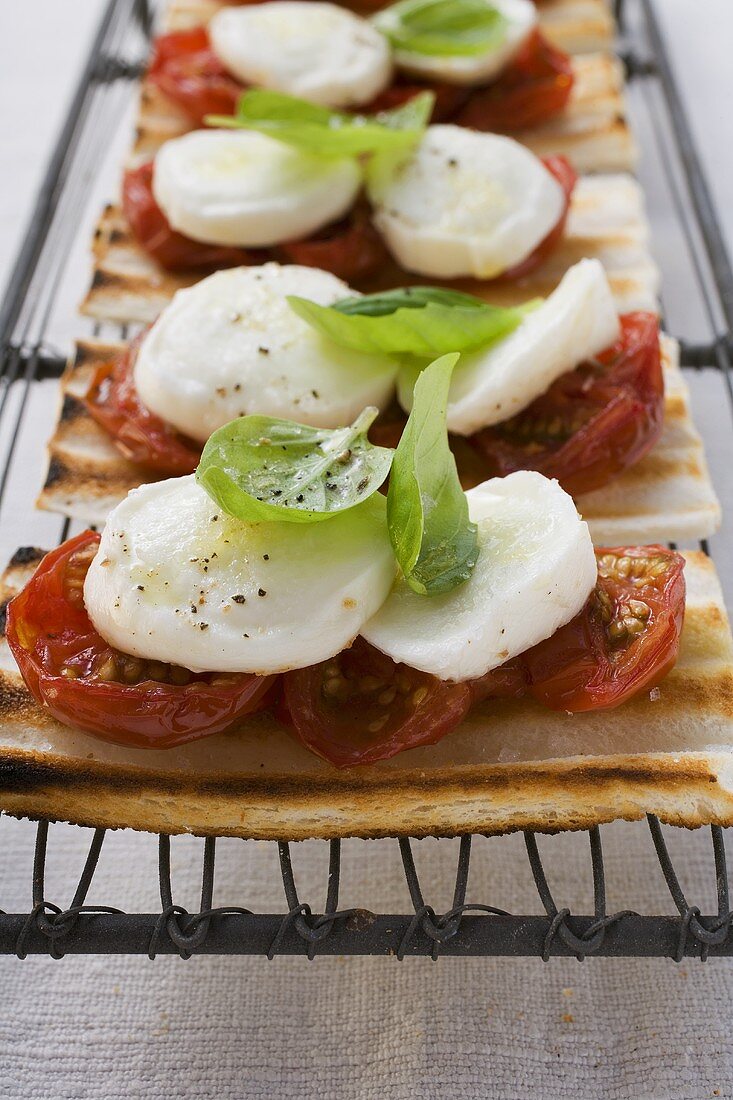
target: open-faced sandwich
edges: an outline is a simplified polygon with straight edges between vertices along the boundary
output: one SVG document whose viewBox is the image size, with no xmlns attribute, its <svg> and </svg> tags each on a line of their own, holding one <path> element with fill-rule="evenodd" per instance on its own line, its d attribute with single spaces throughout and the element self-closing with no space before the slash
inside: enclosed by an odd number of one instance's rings
<svg viewBox="0 0 733 1100">
<path fill-rule="evenodd" d="M 676 364 L 676 343 L 659 335 L 657 314 L 636 311 L 619 317 L 603 267 L 596 259 L 574 265 L 547 299 L 504 309 L 454 291 L 421 285 L 361 297 L 332 275 L 314 268 L 271 263 L 222 271 L 177 294 L 150 329 L 128 345 L 81 345 L 64 379 L 60 422 L 51 444 L 48 478 L 39 503 L 89 522 L 100 522 L 131 488 L 151 479 L 193 472 L 208 436 L 238 415 L 263 414 L 333 428 L 353 421 L 365 405 L 375 405 L 380 414 L 371 429 L 371 440 L 396 446 L 404 427 L 417 374 L 429 359 L 452 350 L 462 353 L 451 383 L 447 416 L 452 448 L 464 488 L 519 469 L 534 469 L 561 482 L 589 520 L 594 537 L 605 542 L 707 537 L 717 525 L 719 511 L 707 474 L 700 441 L 690 421 L 685 387 Z"/>
<path fill-rule="evenodd" d="M 538 24 L 543 35 L 559 49 L 571 54 L 585 54 L 595 51 L 607 51 L 612 48 L 615 27 L 611 12 L 611 0 L 536 0 Z M 166 32 L 187 30 L 207 25 L 219 11 L 241 6 L 252 0 L 170 0 L 163 15 L 163 27 Z M 382 0 L 355 0 L 340 6 L 370 15 L 389 5 Z"/>
<path fill-rule="evenodd" d="M 95 276 L 84 311 L 103 319 L 151 321 L 171 294 L 210 269 L 274 260 L 321 267 L 367 291 L 409 283 L 416 275 L 455 282 L 463 290 L 497 295 L 508 305 L 553 288 L 573 261 L 588 256 L 602 260 L 621 308 L 655 308 L 658 275 L 646 249 L 646 230 L 638 184 L 625 175 L 578 178 L 562 156 L 542 160 L 511 138 L 450 125 L 425 125 L 432 101 L 431 93 L 421 93 L 400 107 L 370 117 L 335 112 L 279 92 L 249 91 L 241 97 L 236 116 L 216 116 L 221 128 L 194 131 L 164 143 L 152 160 L 125 171 L 121 211 L 109 207 L 97 231 Z"/>
<path fill-rule="evenodd" d="M 307 0 L 271 0 L 265 3 L 223 7 L 205 24 L 163 34 L 154 42 L 152 58 L 142 86 L 134 157 L 148 159 L 163 142 L 205 122 L 208 116 L 233 113 L 244 88 L 259 87 L 290 93 L 331 109 L 372 113 L 399 105 L 422 90 L 434 94 L 433 122 L 449 122 L 479 130 L 514 133 L 538 155 L 564 155 L 581 172 L 628 170 L 634 166 L 634 146 L 626 123 L 622 65 L 608 52 L 571 58 L 546 40 L 535 5 L 528 0 L 402 0 L 369 19 L 332 4 Z"/>
<path fill-rule="evenodd" d="M 366 408 L 347 429 L 316 428 L 262 415 L 243 417 L 213 433 L 195 474 L 135 489 L 113 512 L 101 536 L 87 531 L 49 554 L 7 609 L 7 638 L 34 705 L 10 673 L 2 681 L 8 720 L 0 750 L 2 807 L 16 813 L 32 800 L 36 810 L 84 821 L 281 837 L 503 829 L 538 821 L 559 826 L 654 809 L 683 820 L 693 818 L 660 757 L 656 779 L 644 751 L 659 740 L 666 696 L 688 707 L 706 691 L 707 727 L 688 748 L 730 740 L 730 632 L 715 603 L 716 665 L 698 631 L 714 592 L 700 555 L 689 566 L 696 590 L 687 655 L 675 671 L 685 606 L 684 558 L 659 545 L 594 550 L 588 529 L 565 490 L 536 471 L 520 471 L 462 491 L 445 429 L 455 354 L 437 360 L 419 374 L 408 422 L 396 450 L 370 445 L 366 433 L 378 410 Z M 648 778 L 633 807 L 624 796 L 610 813 L 604 783 L 620 783 L 622 763 Z M 499 762 L 511 743 L 545 764 L 538 770 Z M 561 796 L 550 820 L 546 799 L 571 776 L 573 812 Z M 634 760 L 612 739 L 619 726 L 636 739 Z M 624 722 L 592 722 L 598 711 L 621 707 Z M 44 742 L 44 783 L 33 782 L 39 740 Z M 668 749 L 679 750 L 679 711 L 675 731 L 664 721 Z M 576 758 L 595 753 L 616 759 L 593 767 Z M 707 789 L 708 805 L 724 806 L 725 792 Z M 209 751 L 189 756 L 185 745 L 202 739 Z M 699 775 L 712 776 L 709 755 L 699 760 Z M 96 799 L 78 796 L 94 776 Z M 720 685 L 714 700 L 707 679 L 713 671 Z M 388 495 L 377 492 L 389 473 Z M 570 772 L 557 758 L 572 757 Z"/>
</svg>

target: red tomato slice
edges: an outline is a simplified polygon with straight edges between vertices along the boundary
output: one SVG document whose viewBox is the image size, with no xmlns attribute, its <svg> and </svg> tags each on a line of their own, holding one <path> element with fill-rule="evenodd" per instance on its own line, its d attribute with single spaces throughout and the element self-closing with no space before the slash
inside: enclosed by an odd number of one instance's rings
<svg viewBox="0 0 733 1100">
<path fill-rule="evenodd" d="M 486 476 L 502 476 L 518 469 L 533 469 L 558 480 L 573 497 L 605 485 L 644 456 L 661 435 L 664 416 L 664 386 L 659 343 L 658 320 L 655 314 L 638 312 L 621 316 L 621 339 L 599 357 L 598 362 L 585 364 L 556 380 L 547 392 L 516 416 L 502 424 L 481 430 L 470 440 L 486 462 Z"/>
<path fill-rule="evenodd" d="M 350 649 L 323 663 L 287 673 L 283 676 L 284 698 L 294 735 L 310 750 L 339 768 L 374 763 L 408 749 L 437 742 L 461 722 L 472 704 L 471 685 L 447 682 L 395 662 L 358 637 Z"/>
<path fill-rule="evenodd" d="M 550 709 L 578 712 L 615 707 L 643 690 L 652 688 L 661 681 L 676 661 L 685 608 L 684 560 L 682 556 L 659 545 L 596 549 L 598 564 L 598 582 L 584 610 L 549 639 L 532 648 L 522 656 L 531 681 L 530 693 Z"/>
<path fill-rule="evenodd" d="M 508 660 L 504 665 L 490 671 L 483 676 L 470 682 L 472 701 L 476 703 L 488 700 L 515 699 L 522 697 L 526 692 L 528 685 L 528 674 L 521 656 Z"/>
<path fill-rule="evenodd" d="M 110 647 L 95 630 L 83 604 L 83 582 L 99 543 L 99 534 L 87 530 L 45 556 L 26 588 L 8 605 L 6 637 L 30 693 L 60 721 L 83 729 L 109 741 L 142 748 L 169 748 L 225 730 L 238 719 L 259 709 L 276 678 L 242 674 L 193 673 L 177 666 L 136 658 Z"/>
<path fill-rule="evenodd" d="M 90 414 L 110 435 L 118 448 L 130 461 L 163 475 L 179 476 L 193 472 L 198 465 L 201 449 L 195 442 L 188 440 L 158 416 L 147 409 L 141 401 L 134 382 L 134 367 L 140 345 L 145 334 L 142 333 L 132 341 L 122 355 L 98 367 L 85 399 L 85 404 Z"/>
<path fill-rule="evenodd" d="M 310 237 L 297 241 L 286 242 L 273 249 L 276 258 L 281 262 L 320 268 L 328 271 L 347 282 L 359 282 L 378 272 L 388 261 L 389 255 L 381 237 L 372 224 L 369 209 L 366 203 L 360 202 L 339 222 L 324 228 Z"/>
<path fill-rule="evenodd" d="M 212 271 L 226 267 L 256 265 L 272 260 L 320 267 L 346 280 L 361 280 L 376 272 L 386 262 L 387 254 L 384 244 L 371 223 L 366 205 L 359 202 L 344 219 L 302 240 L 286 242 L 268 249 L 247 249 L 203 244 L 172 230 L 163 212 L 155 201 L 152 190 L 153 161 L 126 172 L 123 181 L 123 209 L 133 234 L 140 245 L 164 268 L 175 271 L 188 270 Z"/>
<path fill-rule="evenodd" d="M 453 120 L 456 124 L 481 131 L 514 132 L 539 125 L 566 108 L 572 89 L 574 79 L 571 59 L 568 55 L 551 45 L 540 32 L 536 30 L 530 35 L 515 59 L 489 87 L 475 90 Z"/>
<path fill-rule="evenodd" d="M 269 257 L 265 250 L 250 250 L 226 246 L 210 245 L 195 241 L 173 230 L 155 199 L 152 191 L 153 165 L 152 160 L 136 168 L 126 170 L 123 177 L 122 196 L 123 211 L 136 240 L 163 268 L 174 271 L 189 270 L 213 271 L 221 268 L 262 263 Z"/>
<path fill-rule="evenodd" d="M 148 71 L 148 78 L 167 96 L 180 105 L 193 121 L 202 125 L 207 114 L 231 115 L 235 112 L 237 101 L 243 90 L 243 85 L 230 75 L 211 47 L 208 33 L 205 27 L 196 27 L 191 29 L 159 36 L 154 40 L 152 58 Z"/>
<path fill-rule="evenodd" d="M 430 121 L 436 123 L 453 121 L 457 114 L 472 95 L 472 90 L 467 87 L 448 84 L 440 81 L 424 79 L 397 74 L 390 85 L 363 109 L 368 113 L 393 109 L 402 105 L 419 94 L 428 91 L 435 97 L 434 105 Z"/>
</svg>

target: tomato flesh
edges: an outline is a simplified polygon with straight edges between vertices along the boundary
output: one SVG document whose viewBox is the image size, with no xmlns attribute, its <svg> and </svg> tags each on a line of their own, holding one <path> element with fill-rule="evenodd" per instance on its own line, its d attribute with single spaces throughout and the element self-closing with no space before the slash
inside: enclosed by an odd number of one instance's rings
<svg viewBox="0 0 733 1100">
<path fill-rule="evenodd" d="M 550 44 L 539 31 L 534 30 L 512 62 L 488 88 L 475 90 L 453 120 L 456 124 L 481 131 L 514 132 L 539 125 L 566 108 L 573 86 L 573 68 L 569 56 Z"/>
<path fill-rule="evenodd" d="M 389 255 L 381 236 L 373 226 L 369 209 L 366 202 L 358 202 L 345 218 L 334 224 L 324 228 L 305 239 L 282 243 L 272 250 L 280 262 L 320 268 L 328 271 L 347 282 L 359 283 L 370 278 L 388 262 Z"/>
<path fill-rule="evenodd" d="M 359 281 L 375 273 L 386 262 L 387 254 L 384 244 L 372 224 L 365 204 L 358 202 L 345 218 L 302 240 L 285 242 L 270 248 L 249 249 L 210 245 L 195 241 L 173 230 L 154 198 L 152 187 L 153 161 L 129 170 L 124 173 L 122 197 L 124 213 L 135 239 L 163 268 L 173 271 L 211 271 L 234 266 L 260 265 L 269 260 L 317 266 L 347 281 Z"/>
<path fill-rule="evenodd" d="M 207 114 L 233 115 L 244 85 L 231 76 L 212 48 L 206 27 L 196 27 L 159 36 L 154 40 L 152 58 L 148 71 L 148 78 L 167 96 L 181 106 L 192 119 L 201 124 Z"/>
<path fill-rule="evenodd" d="M 134 367 L 144 333 L 133 340 L 122 354 L 115 359 L 101 364 L 96 370 L 85 399 L 85 404 L 90 414 L 109 434 L 120 451 L 131 461 L 161 475 L 179 476 L 194 472 L 200 459 L 200 448 L 193 441 L 189 441 L 163 420 L 145 407 L 141 401 L 134 382 Z"/>
<path fill-rule="evenodd" d="M 169 748 L 226 730 L 240 718 L 259 709 L 276 678 L 242 674 L 196 673 L 160 662 L 140 659 L 114 649 L 96 632 L 83 603 L 83 582 L 101 536 L 87 530 L 45 556 L 31 580 L 7 607 L 6 637 L 25 682 L 35 699 L 61 722 L 84 729 L 108 741 L 143 748 Z"/>
<path fill-rule="evenodd" d="M 548 42 L 536 29 L 528 37 L 518 54 L 495 81 L 486 87 L 474 88 L 400 75 L 363 110 L 370 113 L 396 107 L 423 91 L 431 91 L 436 98 L 432 122 L 450 122 L 481 131 L 511 132 L 538 125 L 566 107 L 573 85 L 573 72 L 570 58 Z M 158 36 L 147 76 L 163 93 L 183 108 L 193 121 L 201 125 L 209 114 L 234 115 L 238 98 L 248 86 L 230 75 L 214 51 L 205 27 Z"/>
<path fill-rule="evenodd" d="M 320 664 L 287 673 L 283 676 L 284 700 L 294 735 L 311 751 L 339 768 L 373 763 L 414 747 L 436 743 L 460 723 L 473 703 L 470 684 L 444 682 L 433 676 L 394 662 L 359 637 L 351 648 Z"/>
<path fill-rule="evenodd" d="M 685 606 L 684 560 L 682 556 L 659 545 L 597 549 L 598 582 L 584 610 L 552 636 L 523 655 L 533 697 L 550 709 L 578 712 L 616 707 L 641 691 L 655 687 L 673 666 L 677 658 Z"/>
<path fill-rule="evenodd" d="M 503 423 L 476 433 L 470 440 L 485 462 L 485 476 L 502 476 L 519 469 L 533 469 L 558 480 L 573 497 L 602 487 L 641 459 L 660 438 L 664 417 L 664 386 L 659 341 L 658 320 L 655 314 L 637 312 L 621 316 L 621 339 L 592 363 L 584 364 L 556 380 L 546 392 L 516 416 Z"/>
</svg>

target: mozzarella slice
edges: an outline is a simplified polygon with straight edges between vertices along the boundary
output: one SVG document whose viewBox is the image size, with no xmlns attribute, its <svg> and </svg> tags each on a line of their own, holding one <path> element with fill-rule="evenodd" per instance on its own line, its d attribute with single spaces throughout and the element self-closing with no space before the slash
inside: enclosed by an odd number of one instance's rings
<svg viewBox="0 0 733 1100">
<path fill-rule="evenodd" d="M 259 267 L 244 267 L 217 272 L 190 288 L 178 291 L 142 342 L 135 367 L 135 384 L 143 404 L 189 437 L 203 444 L 212 432 L 240 415 L 258 413 L 322 427 L 349 425 L 368 404 L 384 408 L 392 397 L 398 361 L 342 348 L 320 335 L 296 315 L 285 300 L 288 295 L 298 295 L 326 306 L 356 293 L 332 274 L 313 268 L 269 263 Z"/>
<path fill-rule="evenodd" d="M 174 663 L 195 671 L 276 673 L 321 662 L 347 647 L 387 596 L 394 577 L 395 566 L 386 525 L 384 497 L 377 494 L 362 505 L 330 519 L 308 525 L 284 522 L 247 524 L 223 513 L 191 476 L 146 485 L 133 491 L 110 515 L 84 586 L 84 602 L 94 626 L 111 645 L 138 657 Z"/>
<path fill-rule="evenodd" d="M 501 479 L 492 479 L 466 493 L 471 519 L 478 524 L 480 554 L 473 573 L 466 583 L 447 594 L 428 598 L 414 593 L 400 577 L 387 600 L 361 633 L 368 641 L 395 660 L 447 680 L 463 681 L 477 678 L 546 638 L 581 611 L 596 581 L 596 561 L 587 524 L 580 519 L 570 496 L 556 483 L 535 472 L 520 471 Z"/>
<path fill-rule="evenodd" d="M 230 72 L 244 83 L 282 91 L 333 109 L 361 106 L 374 99 L 391 81 L 392 63 L 389 45 L 383 36 L 366 20 L 331 3 L 296 0 L 276 0 L 272 2 L 236 8 L 222 8 L 209 23 L 209 34 L 214 51 Z"/>
<path fill-rule="evenodd" d="M 469 276 L 491 279 L 526 259 L 560 220 L 565 201 L 561 186 L 536 156 L 513 139 L 488 133 L 479 133 L 451 125 L 430 126 L 412 158 L 391 170 L 374 171 L 370 184 L 370 195 L 375 206 L 374 221 L 400 265 L 409 271 L 438 278 Z"/>
<path fill-rule="evenodd" d="M 361 185 L 361 173 L 355 159 L 322 159 L 253 131 L 201 130 L 164 142 L 154 159 L 153 194 L 172 227 L 192 239 L 206 243 L 247 247 L 264 247 L 306 236 L 344 215 L 350 209 Z"/>
<path fill-rule="evenodd" d="M 431 77 L 456 85 L 479 85 L 488 83 L 500 74 L 515 57 L 538 22 L 537 10 L 532 0 L 492 0 L 488 5 L 498 10 L 506 20 L 504 34 L 495 46 L 478 55 L 466 56 L 428 55 L 402 49 L 395 50 L 395 60 L 398 67 L 412 74 Z M 392 28 L 397 29 L 400 21 L 398 13 L 392 8 L 387 8 L 376 17 L 375 24 L 387 34 Z"/>
<path fill-rule="evenodd" d="M 605 271 L 599 260 L 586 258 L 567 271 L 558 287 L 540 307 L 529 313 L 513 333 L 486 349 L 463 355 L 453 373 L 449 394 L 447 421 L 449 431 L 465 436 L 508 419 L 525 408 L 548 389 L 557 378 L 612 345 L 619 336 L 620 327 L 615 304 Z M 407 412 L 411 409 L 415 382 L 419 373 L 419 366 L 404 366 L 398 378 L 398 400 Z"/>
</svg>

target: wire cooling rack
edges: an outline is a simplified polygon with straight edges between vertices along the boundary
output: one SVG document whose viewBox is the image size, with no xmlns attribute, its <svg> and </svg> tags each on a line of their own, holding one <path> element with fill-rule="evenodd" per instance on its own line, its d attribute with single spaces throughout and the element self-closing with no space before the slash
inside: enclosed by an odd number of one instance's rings
<svg viewBox="0 0 733 1100">
<path fill-rule="evenodd" d="M 133 913 L 86 903 L 105 840 L 105 830 L 92 831 L 88 852 L 68 909 L 52 904 L 46 895 L 48 823 L 27 824 L 36 830 L 31 912 L 0 915 L 0 953 L 17 955 L 85 953 L 180 954 L 317 954 L 491 956 L 666 956 L 679 960 L 686 956 L 733 955 L 733 913 L 730 908 L 724 830 L 712 826 L 710 871 L 717 897 L 717 913 L 705 916 L 684 894 L 658 819 L 646 819 L 654 850 L 678 916 L 643 916 L 629 910 L 608 913 L 600 829 L 574 835 L 574 843 L 587 845 L 594 900 L 593 915 L 573 915 L 553 897 L 534 833 L 524 833 L 526 855 L 540 905 L 537 915 L 514 916 L 492 905 L 466 900 L 473 838 L 460 840 L 451 909 L 438 913 L 424 898 L 409 838 L 376 843 L 397 844 L 413 911 L 406 914 L 376 914 L 363 909 L 339 909 L 342 844 L 330 841 L 325 909 L 317 914 L 299 896 L 288 843 L 276 845 L 286 904 L 282 913 L 255 913 L 241 907 L 213 908 L 217 839 L 204 840 L 199 911 L 191 914 L 175 902 L 171 877 L 171 838 L 158 837 L 160 910 L 153 913 Z M 100 163 L 145 60 L 153 19 L 148 0 L 109 0 L 45 178 L 0 311 L 0 517 L 13 506 L 12 538 L 27 542 L 23 524 L 32 521 L 32 489 L 23 483 L 23 440 L 28 432 L 29 410 L 44 380 L 59 377 L 66 358 L 48 337 L 63 302 L 69 255 L 83 235 L 83 219 Z M 617 2 L 621 52 L 628 72 L 630 117 L 644 153 L 641 173 L 653 218 L 663 229 L 663 269 L 674 274 L 673 298 L 663 300 L 666 329 L 682 340 L 682 362 L 691 375 L 693 393 L 710 409 L 733 411 L 731 356 L 733 321 L 733 272 L 651 0 Z M 728 595 L 733 595 L 733 558 L 730 546 L 711 540 Z M 96 325 L 93 334 L 125 339 L 126 329 Z M 69 521 L 56 521 L 55 538 L 64 540 L 72 529 Z M 33 433 L 36 451 L 43 442 Z"/>
</svg>

